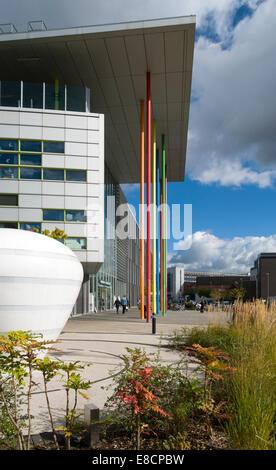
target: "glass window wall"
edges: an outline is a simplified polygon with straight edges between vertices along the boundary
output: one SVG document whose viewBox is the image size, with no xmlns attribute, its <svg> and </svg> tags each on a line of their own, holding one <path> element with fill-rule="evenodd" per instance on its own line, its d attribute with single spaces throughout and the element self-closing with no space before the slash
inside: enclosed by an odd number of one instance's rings
<svg viewBox="0 0 276 470">
<path fill-rule="evenodd" d="M 86 238 L 69 237 L 65 239 L 65 245 L 69 247 L 70 249 L 75 250 L 79 250 L 86 249 Z"/>
<path fill-rule="evenodd" d="M 20 164 L 23 165 L 34 165 L 41 166 L 41 155 L 27 154 L 21 154 L 20 157 Z"/>
<path fill-rule="evenodd" d="M 41 83 L 28 83 L 24 82 L 23 91 L 23 107 L 26 108 L 35 108 L 42 109 L 43 107 L 43 84 Z"/>
<path fill-rule="evenodd" d="M 43 153 L 49 153 L 60 154 L 64 154 L 64 142 L 48 141 L 44 141 L 43 144 Z"/>
<path fill-rule="evenodd" d="M 61 110 L 65 110 L 65 87 L 64 85 L 54 84 L 47 84 L 46 82 L 45 87 L 45 108 L 48 109 Z"/>
<path fill-rule="evenodd" d="M 6 166 L 4 167 L 0 167 L 0 179 L 18 179 L 18 168 L 16 167 L 10 167 Z"/>
<path fill-rule="evenodd" d="M 86 218 L 85 211 L 81 210 L 66 210 L 66 221 L 69 222 L 86 222 Z"/>
<path fill-rule="evenodd" d="M 39 140 L 21 140 L 20 143 L 20 150 L 24 152 L 32 152 L 41 153 L 42 147 L 42 142 Z"/>
<path fill-rule="evenodd" d="M 86 182 L 86 173 L 88 173 L 84 170 L 66 170 L 66 179 L 67 181 Z"/>
<path fill-rule="evenodd" d="M 46 221 L 64 221 L 64 210 L 47 209 L 43 209 L 43 220 Z"/>
<path fill-rule="evenodd" d="M 64 180 L 64 170 L 62 169 L 43 169 L 43 179 L 46 180 Z"/>
<path fill-rule="evenodd" d="M 21 168 L 20 169 L 20 178 L 23 179 L 31 179 L 40 180 L 41 178 L 41 168 L 27 168 L 23 167 Z"/>
<path fill-rule="evenodd" d="M 0 139 L 0 151 L 18 151 L 18 140 L 14 139 Z"/>
<path fill-rule="evenodd" d="M 3 206 L 18 206 L 18 195 L 16 194 L 0 194 L 0 205 Z"/>
<path fill-rule="evenodd" d="M 34 223 L 24 222 L 19 224 L 19 228 L 22 230 L 33 231 L 31 232 L 36 232 L 40 233 L 41 231 L 41 224 L 39 223 Z"/>
<path fill-rule="evenodd" d="M 0 165 L 18 165 L 18 154 L 6 153 L 0 153 Z"/>
<path fill-rule="evenodd" d="M 20 107 L 21 101 L 21 82 L 13 82 L 1 81 L 0 94 L 0 106 L 13 107 Z"/>
</svg>

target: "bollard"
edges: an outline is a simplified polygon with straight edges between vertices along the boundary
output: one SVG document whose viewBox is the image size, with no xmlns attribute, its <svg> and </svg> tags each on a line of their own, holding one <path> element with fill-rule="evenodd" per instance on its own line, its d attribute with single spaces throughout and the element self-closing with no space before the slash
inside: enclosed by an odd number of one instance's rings
<svg viewBox="0 0 276 470">
<path fill-rule="evenodd" d="M 152 315 L 152 334 L 156 334 L 156 316 L 154 312 Z"/>
<path fill-rule="evenodd" d="M 89 446 L 93 446 L 97 444 L 99 442 L 100 426 L 99 422 L 100 418 L 100 411 L 98 407 L 90 403 L 84 406 L 84 417 L 88 430 L 87 442 Z"/>
</svg>

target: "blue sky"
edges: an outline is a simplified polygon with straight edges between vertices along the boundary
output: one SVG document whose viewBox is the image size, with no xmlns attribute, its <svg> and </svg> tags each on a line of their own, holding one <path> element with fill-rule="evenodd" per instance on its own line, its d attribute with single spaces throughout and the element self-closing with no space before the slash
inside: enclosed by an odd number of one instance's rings
<svg viewBox="0 0 276 470">
<path fill-rule="evenodd" d="M 191 270 L 216 270 L 224 272 L 247 272 L 258 254 L 267 251 L 276 251 L 276 229 L 274 219 L 276 169 L 276 95 L 275 91 L 276 75 L 275 47 L 276 41 L 276 0 L 169 0 L 77 0 L 23 0 L 1 0 L 1 23 L 12 22 L 20 32 L 26 29 L 27 21 L 43 19 L 49 29 L 82 25 L 97 24 L 189 15 L 195 14 L 197 26 L 193 72 L 192 93 L 189 126 L 185 183 L 168 184 L 168 203 L 193 204 L 193 232 L 191 248 L 187 250 L 184 243 L 178 242 L 177 251 L 173 251 L 172 240 L 168 243 L 170 263 L 179 263 Z M 125 187 L 129 202 L 137 206 L 139 202 L 139 189 L 135 187 Z"/>
</svg>

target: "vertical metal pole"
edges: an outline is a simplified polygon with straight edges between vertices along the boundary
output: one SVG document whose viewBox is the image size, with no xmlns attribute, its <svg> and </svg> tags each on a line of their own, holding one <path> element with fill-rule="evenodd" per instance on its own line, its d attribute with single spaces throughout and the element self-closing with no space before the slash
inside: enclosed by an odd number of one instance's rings
<svg viewBox="0 0 276 470">
<path fill-rule="evenodd" d="M 144 100 L 141 100 L 140 103 L 140 318 L 144 320 L 144 294 L 145 296 L 144 287 L 144 276 L 145 272 L 144 265 Z"/>
<path fill-rule="evenodd" d="M 156 314 L 156 124 L 153 119 L 152 128 L 152 133 L 153 137 L 152 141 L 152 313 Z"/>
<path fill-rule="evenodd" d="M 167 164 L 165 167 L 165 231 L 166 229 L 165 234 L 166 234 L 165 239 L 165 274 L 166 290 L 165 288 L 166 296 L 166 301 L 165 303 L 166 307 L 166 311 L 167 313 L 168 305 L 167 284 Z"/>
<path fill-rule="evenodd" d="M 162 232 L 163 226 L 163 213 L 162 215 L 163 207 L 163 203 L 162 186 L 162 182 L 161 177 L 159 182 L 160 192 L 160 209 L 161 207 L 160 214 L 160 311 L 163 311 L 163 267 L 162 262 L 163 242 L 163 230 Z M 161 170 L 161 174 L 162 176 L 162 172 Z"/>
<path fill-rule="evenodd" d="M 162 209 L 162 272 L 162 279 L 163 287 L 162 285 L 163 295 L 163 304 L 162 315 L 165 316 L 166 314 L 166 226 L 165 205 L 166 201 L 165 196 L 166 191 L 165 186 L 165 137 L 166 136 L 162 135 L 162 202 L 163 200 Z"/>
<path fill-rule="evenodd" d="M 150 212 L 151 206 L 151 95 L 150 72 L 147 72 L 147 321 L 149 324 L 151 316 L 151 216 Z"/>
<path fill-rule="evenodd" d="M 159 226 L 160 226 L 159 222 L 158 211 L 156 213 L 156 234 L 157 238 L 156 261 L 156 314 L 158 315 L 160 311 L 160 245 Z M 160 204 L 160 192 L 159 169 L 159 151 L 157 148 L 156 153 L 156 200 L 157 208 L 159 208 Z"/>
</svg>

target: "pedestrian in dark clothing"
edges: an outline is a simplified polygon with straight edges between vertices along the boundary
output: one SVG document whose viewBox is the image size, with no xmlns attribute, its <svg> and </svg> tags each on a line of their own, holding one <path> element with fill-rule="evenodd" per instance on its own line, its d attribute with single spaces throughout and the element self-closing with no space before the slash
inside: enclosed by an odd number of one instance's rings
<svg viewBox="0 0 276 470">
<path fill-rule="evenodd" d="M 202 297 L 200 304 L 201 304 L 200 311 L 202 314 L 204 312 L 205 302 L 203 298 Z"/>
<path fill-rule="evenodd" d="M 121 303 L 118 297 L 117 297 L 114 303 L 114 306 L 115 304 L 117 315 L 119 312 L 119 308 L 121 304 Z"/>
</svg>

